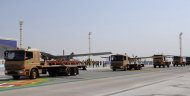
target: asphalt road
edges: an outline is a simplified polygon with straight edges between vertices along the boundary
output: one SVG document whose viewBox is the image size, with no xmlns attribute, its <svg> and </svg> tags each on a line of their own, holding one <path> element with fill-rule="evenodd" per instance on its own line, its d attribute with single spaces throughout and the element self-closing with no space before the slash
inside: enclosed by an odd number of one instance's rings
<svg viewBox="0 0 190 96">
<path fill-rule="evenodd" d="M 33 85 L 34 86 L 16 87 L 10 88 L 3 90 L 0 91 L 0 96 L 23 96 L 21 95 L 30 96 L 85 96 L 189 96 L 190 92 L 190 83 L 188 82 L 190 79 L 190 66 L 186 66 L 185 67 L 181 67 L 159 68 L 155 68 L 157 69 L 150 67 L 142 69 L 144 70 L 132 71 L 118 71 L 114 72 L 107 68 L 108 69 L 101 69 L 84 71 L 80 71 L 80 73 L 78 76 L 74 76 L 68 77 L 67 76 L 51 78 L 46 76 L 43 76 L 39 79 L 46 79 L 45 81 L 39 84 Z M 0 78 L 0 84 L 8 82 L 6 81 L 13 82 L 18 82 L 18 80 L 14 81 L 11 77 L 2 75 Z M 1 85 L 0 88 L 1 90 Z"/>
</svg>

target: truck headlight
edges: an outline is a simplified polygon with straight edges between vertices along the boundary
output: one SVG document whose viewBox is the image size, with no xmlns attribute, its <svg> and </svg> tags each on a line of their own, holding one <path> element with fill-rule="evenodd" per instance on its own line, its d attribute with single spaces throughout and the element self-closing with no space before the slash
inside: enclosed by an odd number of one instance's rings
<svg viewBox="0 0 190 96">
<path fill-rule="evenodd" d="M 19 70 L 18 73 L 23 73 L 23 71 L 21 70 Z"/>
</svg>

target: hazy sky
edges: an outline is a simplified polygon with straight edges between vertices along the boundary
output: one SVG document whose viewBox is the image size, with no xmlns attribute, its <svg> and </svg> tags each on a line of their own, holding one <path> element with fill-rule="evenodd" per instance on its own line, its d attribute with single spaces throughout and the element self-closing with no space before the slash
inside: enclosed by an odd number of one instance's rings
<svg viewBox="0 0 190 96">
<path fill-rule="evenodd" d="M 122 53 L 120 54 L 128 53 L 128 55 L 149 56 L 158 53 L 170 54 L 175 55 L 179 55 L 179 33 L 183 31 L 183 55 L 190 56 L 190 9 L 190 0 L 0 0 L 0 37 L 16 38 L 19 42 L 19 21 L 22 20 L 24 21 L 23 46 L 25 47 L 29 46 L 54 54 L 62 54 L 62 50 L 64 49 L 66 54 L 70 54 L 71 52 L 80 53 L 88 53 L 88 32 L 92 32 L 91 38 L 92 48 L 92 52 L 110 51 L 114 53 Z"/>
</svg>

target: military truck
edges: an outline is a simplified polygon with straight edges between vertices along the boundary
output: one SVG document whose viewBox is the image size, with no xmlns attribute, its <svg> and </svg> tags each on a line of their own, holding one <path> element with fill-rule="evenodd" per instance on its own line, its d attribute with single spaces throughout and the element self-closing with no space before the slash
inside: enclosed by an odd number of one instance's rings
<svg viewBox="0 0 190 96">
<path fill-rule="evenodd" d="M 137 64 L 137 62 L 136 62 L 138 58 L 131 58 L 126 55 L 122 55 L 118 54 L 116 55 L 112 55 L 109 57 L 111 62 L 111 66 L 110 66 L 113 71 L 117 71 L 115 70 L 119 69 L 124 71 L 133 69 L 136 70 L 141 70 L 144 65 L 145 64 Z"/>
<path fill-rule="evenodd" d="M 185 66 L 185 62 L 183 61 L 183 57 L 179 56 L 173 56 L 173 66 L 175 67 L 176 66 L 180 66 L 178 65 L 182 66 Z"/>
<path fill-rule="evenodd" d="M 186 65 L 190 65 L 190 57 L 186 57 Z"/>
<path fill-rule="evenodd" d="M 155 69 L 158 65 L 159 68 L 163 67 L 164 68 L 167 66 L 168 69 L 170 66 L 170 62 L 167 61 L 166 56 L 162 55 L 153 55 L 153 66 Z"/>
<path fill-rule="evenodd" d="M 60 60 L 47 60 L 41 59 L 41 54 L 39 50 L 35 49 L 17 49 L 15 50 L 8 50 L 4 52 L 5 64 L 5 75 L 9 75 L 13 77 L 14 79 L 18 79 L 22 76 L 26 76 L 30 78 L 31 79 L 35 79 L 39 77 L 41 73 L 42 74 L 46 74 L 49 73 L 50 77 L 51 75 L 52 77 L 61 75 L 74 76 L 79 74 L 79 71 L 77 65 L 67 65 L 63 62 Z"/>
</svg>

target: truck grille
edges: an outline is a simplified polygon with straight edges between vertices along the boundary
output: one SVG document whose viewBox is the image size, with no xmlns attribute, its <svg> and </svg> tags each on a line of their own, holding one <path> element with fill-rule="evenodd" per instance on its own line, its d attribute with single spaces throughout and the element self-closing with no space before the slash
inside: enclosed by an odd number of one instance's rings
<svg viewBox="0 0 190 96">
<path fill-rule="evenodd" d="M 8 70 L 19 70 L 24 68 L 25 67 L 20 64 L 5 64 L 5 69 Z"/>
</svg>

